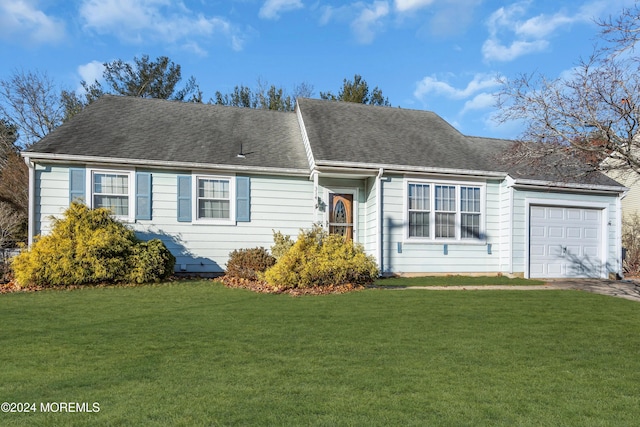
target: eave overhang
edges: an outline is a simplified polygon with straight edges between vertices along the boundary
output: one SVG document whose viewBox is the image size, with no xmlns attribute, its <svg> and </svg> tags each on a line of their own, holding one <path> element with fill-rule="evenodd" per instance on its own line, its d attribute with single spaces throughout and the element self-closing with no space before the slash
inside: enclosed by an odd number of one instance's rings
<svg viewBox="0 0 640 427">
<path fill-rule="evenodd" d="M 146 167 L 156 169 L 209 170 L 214 170 L 222 172 L 232 172 L 262 174 L 273 174 L 293 176 L 309 176 L 309 169 L 267 167 L 247 165 L 240 165 L 218 164 L 191 162 L 182 162 L 159 160 L 137 159 L 60 154 L 43 153 L 23 151 L 20 155 L 35 162 L 42 161 L 49 163 L 61 163 L 90 164 L 110 166 L 131 166 Z"/>
</svg>

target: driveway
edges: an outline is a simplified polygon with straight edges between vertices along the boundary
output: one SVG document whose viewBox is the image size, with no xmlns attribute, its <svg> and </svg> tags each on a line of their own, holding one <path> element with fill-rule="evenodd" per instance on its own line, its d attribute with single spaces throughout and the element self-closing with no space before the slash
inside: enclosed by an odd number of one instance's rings
<svg viewBox="0 0 640 427">
<path fill-rule="evenodd" d="M 519 286 L 506 286 L 502 285 L 494 286 L 490 285 L 480 286 L 420 286 L 401 288 L 397 288 L 397 290 L 406 289 L 446 290 L 553 290 L 578 290 L 618 297 L 640 302 L 640 280 L 622 280 L 618 281 L 599 279 L 550 279 L 543 285 Z"/>
<path fill-rule="evenodd" d="M 581 290 L 606 295 L 618 297 L 640 302 L 640 282 L 633 280 L 619 280 L 589 279 L 556 279 L 548 281 L 547 285 L 552 288 L 558 289 Z"/>
</svg>

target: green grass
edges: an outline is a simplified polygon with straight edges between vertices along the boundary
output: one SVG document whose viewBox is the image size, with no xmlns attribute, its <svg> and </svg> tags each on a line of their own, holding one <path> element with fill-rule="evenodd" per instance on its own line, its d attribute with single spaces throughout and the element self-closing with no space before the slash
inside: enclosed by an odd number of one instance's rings
<svg viewBox="0 0 640 427">
<path fill-rule="evenodd" d="M 43 425 L 180 425 L 330 425 L 557 426 L 562 425 L 605 426 L 637 425 L 640 415 L 640 303 L 577 291 L 390 291 L 378 288 L 342 295 L 299 297 L 257 294 L 201 280 L 130 288 L 107 288 L 0 295 L 0 402 L 100 402 L 99 413 L 0 413 L 0 426 Z"/>
<path fill-rule="evenodd" d="M 511 278 L 504 276 L 481 276 L 475 277 L 469 276 L 451 275 L 446 276 L 404 277 L 391 277 L 378 279 L 375 283 L 376 286 L 392 286 L 399 287 L 422 286 L 473 286 L 496 285 L 518 286 L 543 285 L 544 281 L 530 279 L 516 278 Z"/>
</svg>

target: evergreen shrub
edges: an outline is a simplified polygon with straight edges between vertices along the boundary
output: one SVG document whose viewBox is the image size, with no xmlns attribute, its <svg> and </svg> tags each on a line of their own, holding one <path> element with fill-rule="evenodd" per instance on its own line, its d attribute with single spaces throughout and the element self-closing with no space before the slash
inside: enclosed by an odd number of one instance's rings
<svg viewBox="0 0 640 427">
<path fill-rule="evenodd" d="M 259 280 L 259 275 L 275 264 L 276 260 L 273 256 L 269 254 L 265 248 L 261 247 L 256 248 L 235 250 L 230 253 L 226 271 L 226 276 L 251 280 Z"/>
<path fill-rule="evenodd" d="M 60 219 L 54 218 L 51 233 L 37 239 L 31 246 L 13 259 L 12 265 L 15 279 L 19 285 L 59 286 L 104 283 L 139 283 L 157 281 L 165 279 L 173 273 L 175 258 L 158 238 L 145 242 L 138 239 L 132 230 L 111 216 L 111 211 L 105 208 L 90 209 L 84 204 L 73 202 Z"/>
<path fill-rule="evenodd" d="M 302 288 L 345 285 L 343 284 L 362 285 L 370 283 L 377 278 L 379 271 L 376 262 L 372 256 L 365 254 L 364 249 L 361 244 L 356 244 L 340 235 L 329 234 L 318 226 L 314 226 L 311 230 L 301 231 L 295 244 L 283 255 L 279 258 L 276 264 L 265 272 L 265 279 L 271 286 L 286 288 Z"/>
</svg>

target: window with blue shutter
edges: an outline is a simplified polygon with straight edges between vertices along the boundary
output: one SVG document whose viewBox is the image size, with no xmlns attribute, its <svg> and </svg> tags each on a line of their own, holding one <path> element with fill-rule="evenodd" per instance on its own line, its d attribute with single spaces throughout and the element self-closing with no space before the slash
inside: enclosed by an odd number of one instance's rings
<svg viewBox="0 0 640 427">
<path fill-rule="evenodd" d="M 84 168 L 69 168 L 69 203 L 75 200 L 85 203 L 86 201 L 85 189 L 86 181 L 85 175 L 86 173 Z"/>
<path fill-rule="evenodd" d="M 250 222 L 250 178 L 248 177 L 236 176 L 236 221 L 241 222 Z"/>
<path fill-rule="evenodd" d="M 152 213 L 151 196 L 152 192 L 151 177 L 151 173 L 145 172 L 136 172 L 135 181 L 135 220 L 151 220 Z"/>
<path fill-rule="evenodd" d="M 177 180 L 177 220 L 180 222 L 192 222 L 192 203 L 191 199 L 192 191 L 192 179 L 191 175 L 178 175 Z"/>
</svg>

